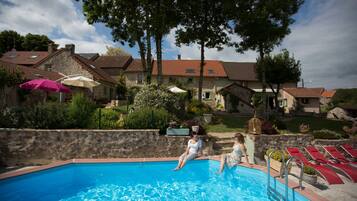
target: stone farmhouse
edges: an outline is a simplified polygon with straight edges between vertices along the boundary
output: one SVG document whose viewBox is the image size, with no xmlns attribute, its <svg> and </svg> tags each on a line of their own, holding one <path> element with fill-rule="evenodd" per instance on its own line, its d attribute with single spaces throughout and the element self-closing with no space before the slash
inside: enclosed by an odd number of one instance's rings
<svg viewBox="0 0 357 201">
<path fill-rule="evenodd" d="M 141 60 L 128 55 L 112 56 L 103 56 L 96 53 L 75 53 L 75 45 L 68 43 L 65 47 L 57 50 L 54 45 L 49 45 L 47 52 L 27 51 L 19 51 L 13 50 L 4 54 L 0 59 L 1 61 L 39 70 L 56 73 L 64 77 L 75 75 L 81 75 L 92 79 L 98 81 L 100 85 L 87 90 L 86 93 L 91 94 L 94 100 L 106 102 L 116 99 L 115 86 L 119 76 L 124 75 L 128 87 L 144 85 L 147 72 L 141 64 Z M 254 93 L 258 93 L 262 91 L 262 85 L 256 77 L 255 67 L 255 63 L 243 62 L 227 62 L 216 60 L 205 60 L 203 90 L 202 99 L 214 108 L 235 112 L 244 113 L 252 113 L 253 109 L 250 103 L 251 97 Z M 200 60 L 181 60 L 179 55 L 178 60 L 162 60 L 163 79 L 164 85 L 179 85 L 186 90 L 192 98 L 197 98 L 200 63 Z M 152 81 L 156 83 L 157 73 L 157 62 L 153 60 Z M 273 95 L 268 87 L 267 89 L 269 95 L 269 106 L 274 107 Z M 298 83 L 287 83 L 282 86 L 284 88 L 296 88 Z"/>
</svg>

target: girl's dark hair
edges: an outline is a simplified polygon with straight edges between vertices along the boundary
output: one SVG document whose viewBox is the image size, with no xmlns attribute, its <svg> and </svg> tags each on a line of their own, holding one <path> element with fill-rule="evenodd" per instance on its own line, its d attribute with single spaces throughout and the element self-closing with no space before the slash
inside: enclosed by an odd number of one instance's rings
<svg viewBox="0 0 357 201">
<path fill-rule="evenodd" d="M 239 142 L 243 144 L 245 143 L 245 141 L 244 137 L 241 133 L 237 133 L 236 132 L 235 137 L 238 141 Z"/>
</svg>

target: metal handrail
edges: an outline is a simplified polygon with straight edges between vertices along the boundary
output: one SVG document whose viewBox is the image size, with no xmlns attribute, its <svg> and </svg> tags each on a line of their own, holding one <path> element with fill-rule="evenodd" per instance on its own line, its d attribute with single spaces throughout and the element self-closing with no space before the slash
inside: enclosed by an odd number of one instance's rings
<svg viewBox="0 0 357 201">
<path fill-rule="evenodd" d="M 272 152 L 268 154 L 267 164 L 268 178 L 267 189 L 269 192 L 270 182 L 270 160 L 271 156 L 274 152 L 273 150 Z"/>
<path fill-rule="evenodd" d="M 296 157 L 291 156 L 288 160 L 285 165 L 285 177 L 286 189 L 288 186 L 288 174 L 289 174 L 287 170 L 288 167 L 291 161 L 294 160 L 296 161 Z M 302 180 L 304 172 L 304 163 L 301 163 L 300 170 L 299 183 L 299 187 L 302 191 L 303 187 L 302 184 Z"/>
</svg>

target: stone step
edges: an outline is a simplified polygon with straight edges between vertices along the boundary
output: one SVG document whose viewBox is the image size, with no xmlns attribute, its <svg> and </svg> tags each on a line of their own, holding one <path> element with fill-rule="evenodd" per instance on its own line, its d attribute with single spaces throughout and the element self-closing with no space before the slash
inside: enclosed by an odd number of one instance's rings
<svg viewBox="0 0 357 201">
<path fill-rule="evenodd" d="M 220 140 L 215 142 L 216 144 L 223 145 L 229 145 L 230 146 L 234 144 L 234 140 L 230 140 L 226 139 L 224 140 Z"/>
</svg>

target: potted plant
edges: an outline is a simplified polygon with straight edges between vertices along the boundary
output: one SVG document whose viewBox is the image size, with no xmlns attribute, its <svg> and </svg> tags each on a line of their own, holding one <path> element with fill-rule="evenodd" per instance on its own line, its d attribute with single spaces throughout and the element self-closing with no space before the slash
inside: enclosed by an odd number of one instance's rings
<svg viewBox="0 0 357 201">
<path fill-rule="evenodd" d="M 317 181 L 317 174 L 316 170 L 309 166 L 304 166 L 304 170 L 302 171 L 304 171 L 303 178 L 304 181 L 312 185 L 316 185 Z"/>
<path fill-rule="evenodd" d="M 302 123 L 299 127 L 300 133 L 305 134 L 309 132 L 310 131 L 309 124 L 306 124 Z"/>
<path fill-rule="evenodd" d="M 266 151 L 266 155 L 264 156 L 266 161 L 268 161 L 268 156 L 272 151 L 273 153 L 270 159 L 270 167 L 275 170 L 279 172 L 284 171 L 283 169 L 282 158 L 284 153 L 284 157 L 285 161 L 287 161 L 289 157 L 287 153 L 279 150 L 269 149 Z M 288 172 L 290 172 L 291 168 L 291 163 L 288 168 Z"/>
</svg>

